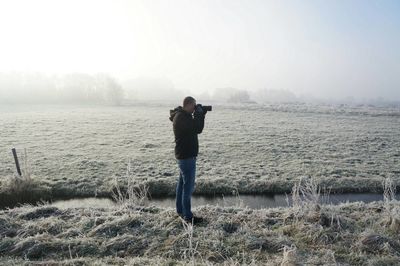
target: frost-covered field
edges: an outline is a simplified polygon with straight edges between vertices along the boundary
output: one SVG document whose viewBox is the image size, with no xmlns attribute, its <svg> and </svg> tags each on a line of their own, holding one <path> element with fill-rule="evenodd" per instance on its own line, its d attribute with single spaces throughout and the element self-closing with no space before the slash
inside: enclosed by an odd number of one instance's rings
<svg viewBox="0 0 400 266">
<path fill-rule="evenodd" d="M 200 149 L 198 160 L 196 194 L 229 193 L 235 188 L 241 193 L 289 192 L 293 182 L 304 176 L 318 177 L 322 185 L 337 191 L 371 191 L 380 190 L 382 177 L 392 177 L 397 183 L 400 179 L 400 109 L 361 107 L 357 108 L 286 104 L 280 105 L 214 106 L 213 111 L 207 114 L 205 129 L 199 137 Z M 20 154 L 27 149 L 31 170 L 38 187 L 57 197 L 100 195 L 109 195 L 115 177 L 123 182 L 128 160 L 132 159 L 132 168 L 136 184 L 147 184 L 152 195 L 173 195 L 176 177 L 178 173 L 173 151 L 174 147 L 172 125 L 168 118 L 170 109 L 174 105 L 138 104 L 133 106 L 113 107 L 79 106 L 10 106 L 0 105 L 0 175 L 3 191 L 7 189 L 6 181 L 16 172 L 10 148 L 16 147 Z"/>
<path fill-rule="evenodd" d="M 400 113 L 399 109 L 355 108 L 333 109 L 326 106 L 284 105 L 215 106 L 213 112 L 207 114 L 206 128 L 200 136 L 201 152 L 198 162 L 198 175 L 196 193 L 229 193 L 234 189 L 242 193 L 287 192 L 295 185 L 292 207 L 253 210 L 239 205 L 233 207 L 201 206 L 195 208 L 194 213 L 206 219 L 204 223 L 191 227 L 183 224 L 173 208 L 161 208 L 135 198 L 124 199 L 112 208 L 62 208 L 46 204 L 38 206 L 25 205 L 17 208 L 0 210 L 0 265 L 11 265 L 214 265 L 394 265 L 398 264 L 400 249 L 400 202 L 394 199 L 393 186 L 399 183 L 400 142 L 399 137 Z M 122 184 L 126 183 L 126 163 L 131 159 L 131 175 L 136 185 L 147 185 L 152 195 L 174 194 L 177 169 L 174 157 L 172 126 L 168 118 L 169 105 L 142 105 L 118 107 L 47 106 L 0 106 L 0 150 L 1 204 L 10 199 L 23 201 L 29 199 L 103 195 L 108 197 L 116 179 Z M 319 205 L 317 184 L 339 191 L 380 191 L 385 177 L 385 201 L 367 203 L 358 202 L 335 205 Z M 10 149 L 15 146 L 21 155 L 26 147 L 33 179 L 12 179 L 15 171 Z M 300 191 L 310 193 L 307 198 L 300 198 Z"/>
<path fill-rule="evenodd" d="M 254 210 L 236 207 L 224 208 L 212 206 L 196 207 L 195 212 L 207 220 L 201 224 L 185 228 L 173 209 L 163 209 L 152 206 L 127 206 L 123 208 L 73 208 L 61 209 L 47 205 L 34 207 L 28 206 L 6 210 L 0 210 L 0 265 L 215 265 L 368 265 L 398 265 L 400 248 L 400 230 L 399 201 L 390 201 L 365 204 L 361 202 L 343 204 L 338 206 L 328 205 L 319 206 L 312 202 L 295 207 Z"/>
</svg>

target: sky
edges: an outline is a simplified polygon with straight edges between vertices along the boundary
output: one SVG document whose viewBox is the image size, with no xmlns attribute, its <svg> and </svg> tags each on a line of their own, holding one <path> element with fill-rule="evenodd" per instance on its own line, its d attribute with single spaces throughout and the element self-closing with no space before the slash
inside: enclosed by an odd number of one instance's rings
<svg viewBox="0 0 400 266">
<path fill-rule="evenodd" d="M 386 99 L 400 100 L 400 10 L 400 0 L 376 0 L 304 0 L 300 1 L 216 0 L 142 0 L 84 0 L 0 0 L 0 72 L 15 71 L 35 71 L 51 74 L 63 74 L 73 72 L 95 73 L 102 72 L 110 73 L 120 80 L 142 77 L 164 78 L 171 80 L 176 88 L 196 92 L 203 92 L 218 88 L 231 87 L 250 90 L 266 89 L 287 89 L 298 95 L 309 95 L 326 98 L 343 98 L 349 96 L 364 98 L 382 97 Z"/>
</svg>

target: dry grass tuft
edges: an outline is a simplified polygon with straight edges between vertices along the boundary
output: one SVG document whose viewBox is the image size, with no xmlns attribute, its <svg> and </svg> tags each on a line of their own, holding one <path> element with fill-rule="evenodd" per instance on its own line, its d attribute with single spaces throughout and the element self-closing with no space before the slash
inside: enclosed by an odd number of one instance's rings
<svg viewBox="0 0 400 266">
<path fill-rule="evenodd" d="M 132 169 L 132 164 L 130 159 L 128 162 L 126 174 L 125 178 L 127 182 L 126 188 L 122 188 L 119 182 L 115 176 L 114 183 L 114 187 L 112 190 L 112 196 L 115 201 L 122 207 L 146 206 L 148 205 L 149 192 L 149 188 L 145 185 L 135 186 L 135 178 L 134 173 Z"/>
<path fill-rule="evenodd" d="M 295 266 L 297 261 L 297 248 L 294 246 L 289 246 L 291 247 L 285 246 L 283 249 L 283 256 L 282 261 L 280 265 L 283 266 Z"/>
<path fill-rule="evenodd" d="M 397 201 L 395 197 L 396 195 L 396 187 L 393 181 L 394 180 L 390 178 L 386 178 L 383 182 L 384 209 L 384 223 L 386 227 L 390 228 L 391 231 L 396 234 L 400 233 L 400 208 L 395 204 Z"/>
</svg>

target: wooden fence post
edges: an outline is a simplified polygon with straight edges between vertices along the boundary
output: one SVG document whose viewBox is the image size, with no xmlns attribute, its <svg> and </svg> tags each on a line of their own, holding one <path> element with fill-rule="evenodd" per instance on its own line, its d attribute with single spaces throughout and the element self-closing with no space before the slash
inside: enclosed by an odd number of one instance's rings
<svg viewBox="0 0 400 266">
<path fill-rule="evenodd" d="M 12 152 L 14 157 L 15 163 L 17 170 L 19 176 L 21 177 L 22 175 L 18 159 L 17 155 L 16 150 L 15 148 L 12 148 Z"/>
</svg>

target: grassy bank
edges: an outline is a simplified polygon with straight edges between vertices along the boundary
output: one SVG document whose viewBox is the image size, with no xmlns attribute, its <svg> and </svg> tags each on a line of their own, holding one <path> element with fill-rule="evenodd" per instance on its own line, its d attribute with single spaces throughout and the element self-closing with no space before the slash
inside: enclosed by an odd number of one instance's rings
<svg viewBox="0 0 400 266">
<path fill-rule="evenodd" d="M 146 180 L 137 179 L 135 175 L 128 171 L 126 175 L 116 178 L 107 185 L 90 189 L 81 187 L 78 183 L 67 186 L 53 186 L 39 178 L 33 177 L 26 178 L 22 177 L 12 177 L 6 181 L 0 183 L 0 207 L 14 207 L 24 203 L 29 203 L 34 204 L 41 201 L 51 201 L 63 199 L 67 199 L 91 197 L 104 197 L 113 199 L 118 189 L 124 195 L 130 190 L 140 191 L 145 186 L 147 197 L 154 197 L 175 196 L 176 179 Z M 254 180 L 250 182 L 241 180 L 233 181 L 197 178 L 194 194 L 211 196 L 216 195 L 235 195 L 238 193 L 244 195 L 281 194 L 290 193 L 294 185 L 301 180 L 317 180 L 322 193 L 362 193 L 366 192 L 379 193 L 383 192 L 382 182 L 383 178 L 370 179 L 344 178 L 312 178 L 308 176 L 293 180 L 282 180 L 278 179 L 264 180 Z M 393 186 L 400 192 L 400 186 L 398 181 L 394 179 Z"/>
<path fill-rule="evenodd" d="M 72 185 L 69 187 L 51 187 L 47 184 L 36 178 L 13 177 L 6 182 L 0 183 L 0 207 L 15 207 L 25 203 L 36 204 L 44 201 L 51 202 L 57 200 L 96 197 L 115 199 L 114 197 L 129 194 L 135 196 L 136 192 L 147 195 L 148 199 L 152 197 L 156 198 L 170 196 L 175 196 L 175 191 L 176 181 L 148 181 L 138 182 L 134 175 L 129 174 L 111 182 L 106 190 L 87 190 L 77 189 Z M 196 180 L 195 195 L 218 196 L 222 194 L 226 196 L 240 194 L 240 195 L 289 194 L 296 183 L 292 181 L 271 180 L 267 181 L 247 183 L 228 182 L 203 180 Z M 303 177 L 301 182 L 309 180 L 317 180 L 322 193 L 359 193 L 363 192 L 382 193 L 384 179 L 368 180 L 340 179 L 342 180 L 319 179 L 308 177 Z M 393 186 L 398 192 L 400 189 L 399 184 L 393 180 Z M 147 189 L 144 193 L 143 188 Z"/>
<path fill-rule="evenodd" d="M 198 207 L 193 211 L 207 220 L 203 223 L 193 227 L 182 222 L 173 209 L 161 209 L 154 206 L 137 205 L 133 202 L 122 204 L 120 208 L 61 209 L 46 205 L 34 207 L 28 205 L 17 208 L 0 211 L 0 262 L 5 264 L 12 263 L 60 263 L 81 265 L 86 264 L 131 264 L 176 265 L 188 263 L 199 264 L 217 264 L 236 265 L 240 264 L 293 265 L 300 264 L 347 265 L 396 265 L 400 258 L 400 203 L 393 199 L 393 183 L 385 184 L 385 201 L 366 204 L 360 202 L 337 205 L 318 205 L 319 189 L 314 182 L 295 185 L 292 196 L 294 203 L 293 207 L 255 210 L 237 207 L 225 208 L 209 206 Z M 308 196 L 304 198 L 298 196 L 304 193 Z"/>
</svg>

